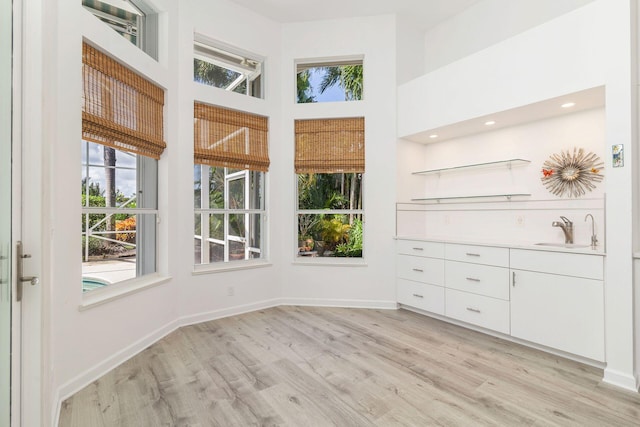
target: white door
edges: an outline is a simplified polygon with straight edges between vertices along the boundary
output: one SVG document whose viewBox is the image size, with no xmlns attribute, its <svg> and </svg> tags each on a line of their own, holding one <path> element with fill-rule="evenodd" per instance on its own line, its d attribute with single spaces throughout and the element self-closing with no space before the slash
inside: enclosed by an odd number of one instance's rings
<svg viewBox="0 0 640 427">
<path fill-rule="evenodd" d="M 0 427 L 10 426 L 11 420 L 11 378 L 12 366 L 11 362 L 12 326 L 12 235 L 12 182 L 11 178 L 12 170 L 12 95 L 12 64 L 12 29 L 11 25 L 12 7 L 12 0 L 0 0 Z"/>
</svg>

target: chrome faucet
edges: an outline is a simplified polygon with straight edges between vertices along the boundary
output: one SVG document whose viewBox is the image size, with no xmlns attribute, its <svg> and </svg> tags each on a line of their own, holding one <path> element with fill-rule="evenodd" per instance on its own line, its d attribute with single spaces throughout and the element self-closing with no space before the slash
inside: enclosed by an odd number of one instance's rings
<svg viewBox="0 0 640 427">
<path fill-rule="evenodd" d="M 557 221 L 553 221 L 552 224 L 553 227 L 559 227 L 563 230 L 565 237 L 565 244 L 573 244 L 573 223 L 567 218 L 563 216 L 559 216 L 562 222 Z"/>
<path fill-rule="evenodd" d="M 591 219 L 592 225 L 591 245 L 592 250 L 593 249 L 597 249 L 596 248 L 598 242 L 597 237 L 595 231 L 595 222 L 594 218 L 592 214 L 587 214 L 585 217 L 585 222 L 586 222 L 588 217 L 592 218 Z"/>
</svg>

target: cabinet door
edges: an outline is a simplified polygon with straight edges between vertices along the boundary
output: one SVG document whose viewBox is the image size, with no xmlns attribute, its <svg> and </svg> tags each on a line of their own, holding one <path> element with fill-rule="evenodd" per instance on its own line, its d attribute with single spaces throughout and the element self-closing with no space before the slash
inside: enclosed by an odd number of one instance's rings
<svg viewBox="0 0 640 427">
<path fill-rule="evenodd" d="M 511 307 L 511 335 L 515 337 L 592 359 L 604 362 L 604 320 L 603 281 L 518 270 L 512 270 Z"/>
</svg>

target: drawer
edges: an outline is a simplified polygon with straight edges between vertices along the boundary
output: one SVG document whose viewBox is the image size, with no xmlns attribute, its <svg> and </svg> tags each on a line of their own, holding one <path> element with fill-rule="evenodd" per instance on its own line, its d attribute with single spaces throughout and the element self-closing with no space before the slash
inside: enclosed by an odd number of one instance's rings
<svg viewBox="0 0 640 427">
<path fill-rule="evenodd" d="M 398 303 L 417 308 L 437 314 L 444 315 L 445 307 L 445 291 L 443 287 L 401 279 L 397 279 L 397 299 Z"/>
<path fill-rule="evenodd" d="M 485 246 L 466 245 L 454 244 L 445 244 L 445 259 L 450 260 L 497 266 L 504 267 L 509 267 L 509 249 Z"/>
<path fill-rule="evenodd" d="M 444 258 L 444 243 L 409 240 L 397 240 L 397 253 L 401 254 L 428 257 L 439 258 Z"/>
<path fill-rule="evenodd" d="M 440 259 L 429 258 L 405 255 L 397 255 L 397 277 L 404 279 L 443 286 L 444 284 L 444 260 Z"/>
<path fill-rule="evenodd" d="M 598 280 L 603 280 L 604 261 L 602 256 L 596 255 L 568 253 L 546 251 L 515 249 L 511 249 L 511 268 L 516 269 L 571 276 L 579 277 Z"/>
<path fill-rule="evenodd" d="M 453 261 L 445 261 L 445 287 L 496 298 L 509 301 L 509 269 L 507 268 L 468 263 Z"/>
<path fill-rule="evenodd" d="M 506 334 L 510 334 L 510 313 L 509 302 L 489 297 L 481 296 L 452 289 L 445 289 L 445 315 L 451 318 L 479 326 Z"/>
</svg>

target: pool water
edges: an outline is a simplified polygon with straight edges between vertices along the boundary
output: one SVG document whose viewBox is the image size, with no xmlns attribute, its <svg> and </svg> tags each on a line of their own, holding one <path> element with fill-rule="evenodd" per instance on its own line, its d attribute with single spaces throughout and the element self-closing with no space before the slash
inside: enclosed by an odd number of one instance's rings
<svg viewBox="0 0 640 427">
<path fill-rule="evenodd" d="M 88 278 L 84 277 L 82 280 L 83 292 L 85 292 L 100 288 L 105 286 L 109 284 L 108 283 L 102 280 L 93 278 Z"/>
</svg>

